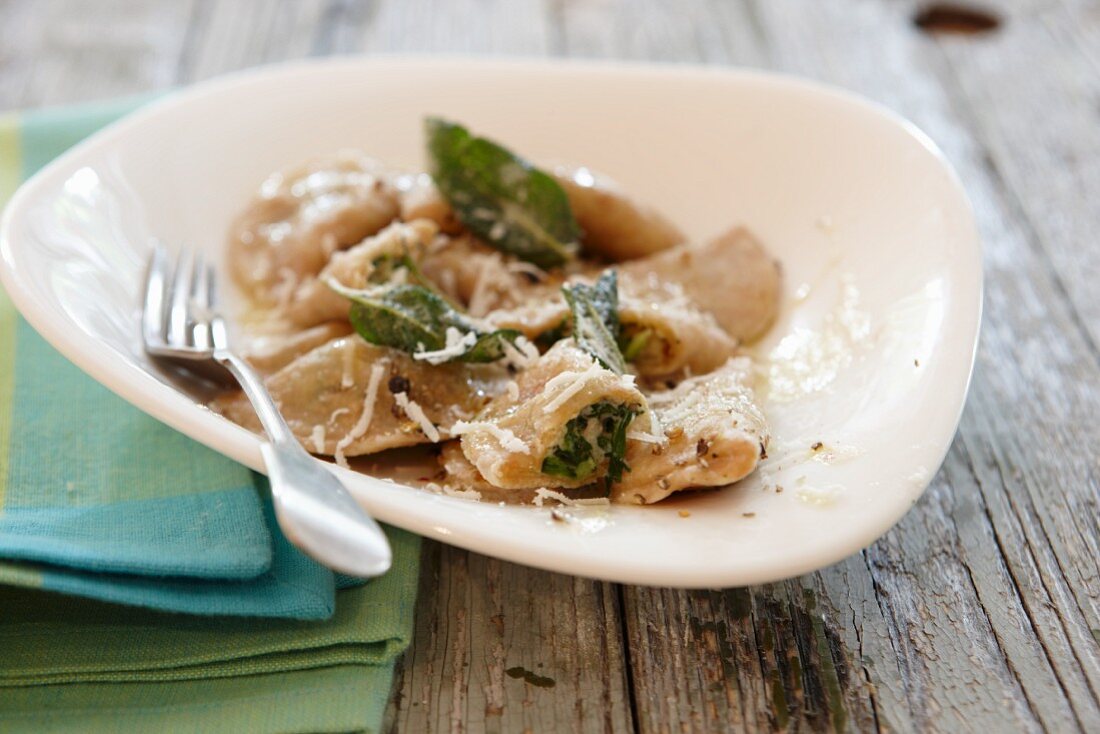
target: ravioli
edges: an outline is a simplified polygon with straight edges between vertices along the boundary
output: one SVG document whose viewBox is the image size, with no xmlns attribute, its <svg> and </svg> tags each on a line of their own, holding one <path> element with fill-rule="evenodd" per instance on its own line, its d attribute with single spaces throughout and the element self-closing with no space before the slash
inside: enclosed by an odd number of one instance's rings
<svg viewBox="0 0 1100 734">
<path fill-rule="evenodd" d="M 503 389 L 502 372 L 491 367 L 458 365 L 432 366 L 397 351 L 368 344 L 355 335 L 332 340 L 304 354 L 266 378 L 266 385 L 292 430 L 307 449 L 321 455 L 359 456 L 393 448 L 446 440 L 455 421 L 470 419 Z M 232 421 L 252 430 L 261 430 L 257 416 L 241 393 L 221 397 L 211 406 Z M 416 414 L 419 409 L 424 414 L 421 420 Z"/>
<path fill-rule="evenodd" d="M 410 223 L 394 222 L 346 251 L 335 253 L 317 276 L 308 278 L 297 287 L 293 296 L 282 309 L 282 315 L 296 325 L 303 327 L 315 325 L 332 319 L 346 319 L 349 311 L 349 302 L 334 292 L 328 282 L 334 281 L 348 288 L 359 289 L 366 287 L 386 259 L 393 261 L 407 255 L 415 261 L 421 257 L 438 230 L 433 221 L 421 219 Z"/>
<path fill-rule="evenodd" d="M 394 172 L 360 152 L 348 151 L 269 177 L 229 232 L 228 253 L 232 273 L 261 317 L 245 356 L 257 368 L 295 435 L 309 451 L 338 460 L 423 444 L 436 452 L 448 494 L 521 502 L 542 499 L 607 498 L 610 502 L 649 505 L 685 489 L 723 487 L 753 473 L 769 440 L 767 422 L 752 390 L 752 365 L 741 346 L 763 335 L 778 315 L 781 268 L 747 229 L 738 226 L 703 244 L 688 243 L 680 227 L 587 168 L 541 169 L 506 148 L 448 121 L 426 120 L 429 172 Z M 210 406 L 244 427 L 259 432 L 259 421 L 242 392 L 218 397 Z"/>
<path fill-rule="evenodd" d="M 643 257 L 668 249 L 685 242 L 686 238 L 680 229 L 654 208 L 638 203 L 608 177 L 584 167 L 559 167 L 554 170 L 555 177 L 562 185 L 569 199 L 572 209 L 583 232 L 582 241 L 588 253 L 615 262 Z"/>
<path fill-rule="evenodd" d="M 752 386 L 752 363 L 746 356 L 732 359 L 715 372 L 685 380 L 671 390 L 648 393 L 646 398 L 660 428 L 657 435 L 629 441 L 626 458 L 631 470 L 614 486 L 612 497 L 617 503 L 652 504 L 675 492 L 689 488 L 723 486 L 738 481 L 751 473 L 765 452 L 769 438 L 764 414 L 756 404 Z"/>
<path fill-rule="evenodd" d="M 625 263 L 621 266 L 623 280 L 650 281 L 678 284 L 698 307 L 714 316 L 718 324 L 728 335 L 741 342 L 752 342 L 764 334 L 774 321 L 778 310 L 781 291 L 781 272 L 778 263 L 768 255 L 761 243 L 744 227 L 736 227 L 702 245 L 684 245 L 647 258 Z"/>
<path fill-rule="evenodd" d="M 254 199 L 232 225 L 228 246 L 230 270 L 237 284 L 256 302 L 270 307 L 284 301 L 302 279 L 320 272 L 334 252 L 349 247 L 381 229 L 399 215 L 398 195 L 388 181 L 380 163 L 356 151 L 344 151 L 333 157 L 314 161 L 300 168 L 273 174 L 262 183 Z"/>
<path fill-rule="evenodd" d="M 556 344 L 531 367 L 517 376 L 515 390 L 496 397 L 461 433 L 462 452 L 492 486 L 510 489 L 549 487 L 579 487 L 598 481 L 608 474 L 610 463 L 599 444 L 605 428 L 601 415 L 594 415 L 580 431 L 580 440 L 585 441 L 593 452 L 575 462 L 576 471 L 547 472 L 547 463 L 565 439 L 569 423 L 585 417 L 596 406 L 606 404 L 632 413 L 626 425 L 649 426 L 644 399 L 631 378 L 617 375 L 601 366 L 571 340 L 563 340 Z M 586 461 L 591 461 L 590 471 L 581 465 Z"/>
</svg>

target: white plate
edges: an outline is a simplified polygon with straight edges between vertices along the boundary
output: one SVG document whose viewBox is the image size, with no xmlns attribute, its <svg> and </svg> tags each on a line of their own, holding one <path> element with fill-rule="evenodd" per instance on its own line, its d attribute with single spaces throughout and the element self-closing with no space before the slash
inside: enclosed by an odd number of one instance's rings
<svg viewBox="0 0 1100 734">
<path fill-rule="evenodd" d="M 980 323 L 981 254 L 968 202 L 951 168 L 931 142 L 905 121 L 852 95 L 778 75 L 688 67 L 435 59 L 343 59 L 276 66 L 207 82 L 171 95 L 99 133 L 54 162 L 20 189 L 5 212 L 0 235 L 4 285 L 25 317 L 58 350 L 112 390 L 164 422 L 255 469 L 262 469 L 258 438 L 213 414 L 177 388 L 142 355 L 138 337 L 139 290 L 150 239 L 205 248 L 219 258 L 228 222 L 268 172 L 344 146 L 359 146 L 394 165 L 421 165 L 421 116 L 432 112 L 459 120 L 535 159 L 580 161 L 617 178 L 628 190 L 657 205 L 698 239 L 740 222 L 753 228 L 784 264 L 786 302 L 782 319 L 757 352 L 775 356 L 765 408 L 776 436 L 760 473 L 734 487 L 652 506 L 579 511 L 576 523 L 554 522 L 546 509 L 479 504 L 341 471 L 352 492 L 379 519 L 449 543 L 531 566 L 624 582 L 694 587 L 743 585 L 777 580 L 831 564 L 878 538 L 916 501 L 945 456 L 964 402 Z"/>
</svg>

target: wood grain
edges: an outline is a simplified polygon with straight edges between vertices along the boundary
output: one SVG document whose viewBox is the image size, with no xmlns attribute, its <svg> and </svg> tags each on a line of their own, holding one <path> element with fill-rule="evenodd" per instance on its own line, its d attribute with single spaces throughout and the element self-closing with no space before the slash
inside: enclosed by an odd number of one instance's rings
<svg viewBox="0 0 1100 734">
<path fill-rule="evenodd" d="M 958 169 L 973 203 L 986 248 L 985 323 L 974 384 L 958 437 L 931 488 L 898 526 L 866 551 L 813 575 L 753 589 L 690 592 L 609 585 L 531 570 L 427 542 L 414 641 L 400 669 L 386 725 L 391 731 L 1100 731 L 1100 474 L 1095 446 L 1100 445 L 1100 304 L 1096 234 L 1100 226 L 1100 10 L 1088 0 L 1017 0 L 997 4 L 1001 27 L 980 35 L 925 35 L 911 23 L 919 3 L 897 0 L 682 0 L 493 0 L 257 1 L 171 0 L 87 3 L 70 0 L 2 0 L 0 4 L 0 108 L 33 107 L 164 88 L 264 62 L 356 51 L 580 56 L 746 65 L 795 73 L 855 90 L 913 119 L 937 142 Z"/>
</svg>

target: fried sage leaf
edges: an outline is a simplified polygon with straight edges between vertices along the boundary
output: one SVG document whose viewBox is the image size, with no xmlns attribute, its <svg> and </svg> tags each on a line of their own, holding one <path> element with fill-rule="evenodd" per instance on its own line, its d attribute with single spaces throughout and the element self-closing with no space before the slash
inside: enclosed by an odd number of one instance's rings
<svg viewBox="0 0 1100 734">
<path fill-rule="evenodd" d="M 505 340 L 514 344 L 522 336 L 518 331 L 507 329 L 489 331 L 481 328 L 430 289 L 420 285 L 401 284 L 362 290 L 348 289 L 337 283 L 329 282 L 332 288 L 352 302 L 349 318 L 356 331 L 369 343 L 395 348 L 434 364 L 456 361 L 473 362 L 491 362 L 506 356 Z"/>
<path fill-rule="evenodd" d="M 617 277 L 614 270 L 606 270 L 593 286 L 577 283 L 564 286 L 562 291 L 572 314 L 572 335 L 580 348 L 589 353 L 606 368 L 618 374 L 625 372 L 625 362 L 618 344 L 619 333 L 621 329 L 618 312 L 618 292 Z"/>
<path fill-rule="evenodd" d="M 426 121 L 427 147 L 432 176 L 438 188 L 467 228 L 490 245 L 546 269 L 563 265 L 575 255 L 578 249 L 579 229 L 564 191 L 554 178 L 493 141 L 471 135 L 465 127 L 431 116 Z"/>
</svg>

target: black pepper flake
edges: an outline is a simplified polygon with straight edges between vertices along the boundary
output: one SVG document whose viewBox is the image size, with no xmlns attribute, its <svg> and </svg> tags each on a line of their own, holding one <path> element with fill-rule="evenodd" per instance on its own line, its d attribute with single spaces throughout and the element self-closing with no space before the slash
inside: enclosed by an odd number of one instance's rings
<svg viewBox="0 0 1100 734">
<path fill-rule="evenodd" d="M 810 447 L 812 451 L 818 451 L 823 447 L 823 443 L 820 441 L 818 441 L 813 444 Z"/>
<path fill-rule="evenodd" d="M 706 439 L 701 438 L 697 443 L 696 450 L 698 456 L 704 456 L 708 452 L 709 448 L 709 444 Z"/>
<path fill-rule="evenodd" d="M 756 513 L 754 512 L 744 512 L 746 513 L 742 513 L 742 516 L 746 518 L 751 518 L 755 517 Z"/>
<path fill-rule="evenodd" d="M 765 444 L 761 442 L 760 447 L 760 459 L 763 460 L 767 458 L 767 453 Z"/>
<path fill-rule="evenodd" d="M 391 393 L 395 394 L 404 392 L 404 393 L 408 394 L 411 387 L 409 381 L 404 377 L 400 375 L 393 375 L 388 382 L 388 388 Z"/>
</svg>

